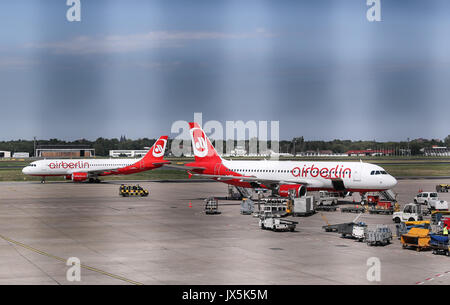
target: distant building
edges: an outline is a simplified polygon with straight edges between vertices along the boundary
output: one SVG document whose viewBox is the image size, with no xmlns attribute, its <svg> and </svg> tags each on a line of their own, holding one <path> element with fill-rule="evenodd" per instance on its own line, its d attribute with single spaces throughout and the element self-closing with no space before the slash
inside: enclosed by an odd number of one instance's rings
<svg viewBox="0 0 450 305">
<path fill-rule="evenodd" d="M 230 155 L 233 156 L 243 156 L 247 155 L 247 152 L 243 146 L 236 146 L 235 149 L 231 150 Z"/>
<path fill-rule="evenodd" d="M 28 158 L 30 157 L 28 152 L 16 152 L 13 154 L 13 158 Z"/>
<path fill-rule="evenodd" d="M 351 150 L 346 153 L 349 156 L 388 156 L 393 154 L 394 152 L 394 150 L 386 149 L 374 149 L 376 150 L 371 149 L 368 149 L 364 150 Z"/>
<path fill-rule="evenodd" d="M 95 149 L 89 146 L 85 145 L 39 145 L 36 149 L 36 157 L 53 158 L 59 158 L 86 157 L 95 157 Z"/>
<path fill-rule="evenodd" d="M 446 147 L 440 147 L 436 145 L 435 145 L 430 148 L 425 148 L 422 150 L 425 156 L 450 156 L 450 149 Z"/>
<path fill-rule="evenodd" d="M 9 151 L 0 151 L 0 158 L 10 158 L 11 156 L 11 152 Z"/>
<path fill-rule="evenodd" d="M 112 157 L 116 158 L 121 157 L 129 157 L 133 158 L 137 157 L 141 157 L 145 156 L 148 151 L 149 150 L 110 150 L 109 152 L 109 156 Z"/>
<path fill-rule="evenodd" d="M 309 151 L 302 152 L 296 155 L 305 156 L 317 156 L 321 157 L 334 156 L 334 157 L 339 156 L 346 156 L 346 154 L 342 155 L 344 154 L 335 153 L 331 150 L 307 150 Z"/>
</svg>

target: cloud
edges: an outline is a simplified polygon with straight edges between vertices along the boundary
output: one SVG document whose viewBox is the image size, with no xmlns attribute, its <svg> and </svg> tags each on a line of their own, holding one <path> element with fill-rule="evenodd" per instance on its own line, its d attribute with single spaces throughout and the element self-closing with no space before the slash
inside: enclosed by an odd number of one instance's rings
<svg viewBox="0 0 450 305">
<path fill-rule="evenodd" d="M 7 56 L 9 57 L 0 57 L 0 68 L 20 68 L 18 69 L 26 68 L 37 65 L 38 61 L 30 59 L 23 57 L 11 57 Z"/>
<path fill-rule="evenodd" d="M 184 43 L 189 41 L 208 40 L 231 39 L 266 38 L 274 36 L 259 27 L 256 31 L 244 33 L 204 32 L 181 32 L 155 31 L 146 33 L 125 35 L 109 35 L 101 37 L 79 36 L 67 41 L 29 44 L 25 47 L 32 48 L 47 49 L 56 54 L 88 54 L 111 53 L 119 53 L 136 52 L 156 48 L 172 48 L 183 47 Z"/>
</svg>

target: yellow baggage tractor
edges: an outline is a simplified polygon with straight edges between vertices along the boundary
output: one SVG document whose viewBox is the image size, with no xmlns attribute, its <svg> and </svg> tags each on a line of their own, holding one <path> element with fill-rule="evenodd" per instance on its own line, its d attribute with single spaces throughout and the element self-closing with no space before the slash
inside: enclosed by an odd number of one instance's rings
<svg viewBox="0 0 450 305">
<path fill-rule="evenodd" d="M 410 229 L 410 231 L 406 234 L 401 235 L 401 240 L 402 246 L 404 249 L 408 247 L 415 247 L 417 251 L 422 251 L 420 250 L 426 249 L 430 247 L 430 237 L 429 235 L 430 229 L 416 228 L 415 227 Z"/>
<path fill-rule="evenodd" d="M 149 194 L 148 190 L 145 189 L 138 185 L 130 186 L 132 185 L 126 185 L 122 184 L 120 187 L 119 191 L 119 195 L 123 196 L 124 197 L 144 197 L 149 195 Z"/>
<path fill-rule="evenodd" d="M 449 192 L 450 188 L 450 184 L 440 184 L 436 185 L 436 192 Z"/>
</svg>

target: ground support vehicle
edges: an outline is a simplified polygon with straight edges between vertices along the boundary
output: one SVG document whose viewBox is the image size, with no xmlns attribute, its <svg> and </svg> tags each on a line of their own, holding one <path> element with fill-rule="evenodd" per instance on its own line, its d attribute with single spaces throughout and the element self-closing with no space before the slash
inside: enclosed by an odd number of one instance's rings
<svg viewBox="0 0 450 305">
<path fill-rule="evenodd" d="M 352 228 L 346 230 L 350 232 L 349 234 L 351 234 L 353 228 L 354 222 L 347 222 L 349 223 L 333 224 L 332 225 L 328 224 L 322 227 L 325 231 L 326 232 L 339 232 L 339 228 L 341 228 L 340 230 L 342 233 L 345 229 L 345 227 L 349 226 Z"/>
<path fill-rule="evenodd" d="M 332 205 L 337 205 L 339 197 L 339 193 L 335 192 L 323 191 L 319 191 L 319 195 L 318 202 L 320 206 L 325 205 L 327 206 Z"/>
<path fill-rule="evenodd" d="M 205 209 L 204 207 L 205 214 L 211 215 L 216 214 L 221 214 L 221 213 L 218 208 L 218 199 L 217 201 L 214 197 L 210 197 L 206 199 L 205 200 Z"/>
<path fill-rule="evenodd" d="M 432 250 L 433 254 L 438 255 L 443 255 L 450 256 L 450 249 L 449 240 L 448 236 L 430 234 L 430 247 Z"/>
<path fill-rule="evenodd" d="M 431 216 L 431 220 L 432 224 L 438 225 L 437 224 L 441 221 L 445 221 L 445 219 L 449 219 L 450 217 L 450 211 L 432 211 Z"/>
<path fill-rule="evenodd" d="M 429 213 L 436 210 L 437 211 L 448 211 L 448 202 L 444 200 L 429 200 L 427 206 Z"/>
<path fill-rule="evenodd" d="M 135 186 L 130 185 L 126 185 L 122 184 L 119 189 L 119 195 L 125 197 L 145 197 L 149 195 L 149 191 L 145 189 L 138 185 L 133 185 Z"/>
<path fill-rule="evenodd" d="M 315 207 L 316 212 L 317 211 L 324 211 L 329 212 L 338 210 L 336 206 L 330 206 L 324 205 L 320 206 L 321 205 Z"/>
<path fill-rule="evenodd" d="M 376 206 L 368 209 L 369 213 L 372 214 L 377 214 L 392 215 L 394 212 L 394 208 L 386 208 L 376 207 Z"/>
<path fill-rule="evenodd" d="M 358 223 L 354 225 L 352 231 L 352 237 L 362 242 L 365 238 L 365 234 L 367 229 L 367 225 L 363 223 Z"/>
<path fill-rule="evenodd" d="M 402 222 L 398 224 L 396 224 L 396 236 L 400 239 L 401 239 L 401 235 L 406 234 L 408 233 L 410 229 L 414 228 L 431 229 L 430 221 L 409 221 L 405 222 Z"/>
<path fill-rule="evenodd" d="M 387 226 L 378 225 L 376 228 L 368 229 L 366 230 L 365 235 L 365 241 L 368 245 L 372 246 L 379 245 L 384 246 L 390 243 L 393 237 L 390 228 Z"/>
<path fill-rule="evenodd" d="M 314 201 L 314 197 L 312 196 L 304 196 L 300 198 L 298 198 L 290 199 L 287 204 L 287 212 L 292 215 L 295 216 L 309 216 L 314 214 L 315 212 Z"/>
<path fill-rule="evenodd" d="M 450 184 L 440 184 L 436 185 L 436 192 L 449 192 L 450 188 Z"/>
<path fill-rule="evenodd" d="M 437 192 L 420 192 L 414 199 L 414 203 L 418 204 L 422 204 L 427 205 L 430 200 L 439 200 Z"/>
<path fill-rule="evenodd" d="M 366 209 L 363 207 L 356 206 L 352 207 L 346 207 L 340 208 L 340 211 L 343 213 L 364 213 Z"/>
<path fill-rule="evenodd" d="M 395 223 L 399 223 L 403 221 L 421 221 L 423 218 L 423 216 L 420 204 L 408 203 L 410 204 L 405 205 L 403 211 L 398 212 L 394 212 L 392 218 Z"/>
<path fill-rule="evenodd" d="M 408 247 L 413 247 L 418 251 L 424 250 L 429 248 L 430 246 L 430 242 L 429 229 L 415 228 L 411 228 L 408 233 L 401 235 L 401 240 L 402 246 L 404 249 Z"/>
<path fill-rule="evenodd" d="M 252 200 L 248 198 L 243 198 L 241 204 L 240 209 L 240 213 L 243 215 L 251 215 L 254 211 L 254 204 L 253 200 Z"/>
<path fill-rule="evenodd" d="M 298 222 L 285 219 L 280 217 L 272 216 L 266 215 L 268 216 L 261 216 L 259 220 L 259 227 L 262 229 L 277 231 L 288 231 L 293 232 L 295 229 Z"/>
</svg>

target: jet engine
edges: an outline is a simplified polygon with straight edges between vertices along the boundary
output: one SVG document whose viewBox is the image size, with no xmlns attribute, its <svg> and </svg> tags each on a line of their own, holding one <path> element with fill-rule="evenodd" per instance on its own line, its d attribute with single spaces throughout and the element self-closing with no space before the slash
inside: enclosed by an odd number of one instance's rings
<svg viewBox="0 0 450 305">
<path fill-rule="evenodd" d="M 278 195 L 282 197 L 289 197 L 289 193 L 292 189 L 294 192 L 294 196 L 297 197 L 301 197 L 307 194 L 307 189 L 304 185 L 298 184 L 295 185 L 280 185 L 278 189 Z"/>
<path fill-rule="evenodd" d="M 88 179 L 88 173 L 84 172 L 80 172 L 76 173 L 72 173 L 71 177 L 72 181 L 77 182 L 79 182 L 84 181 Z"/>
</svg>

